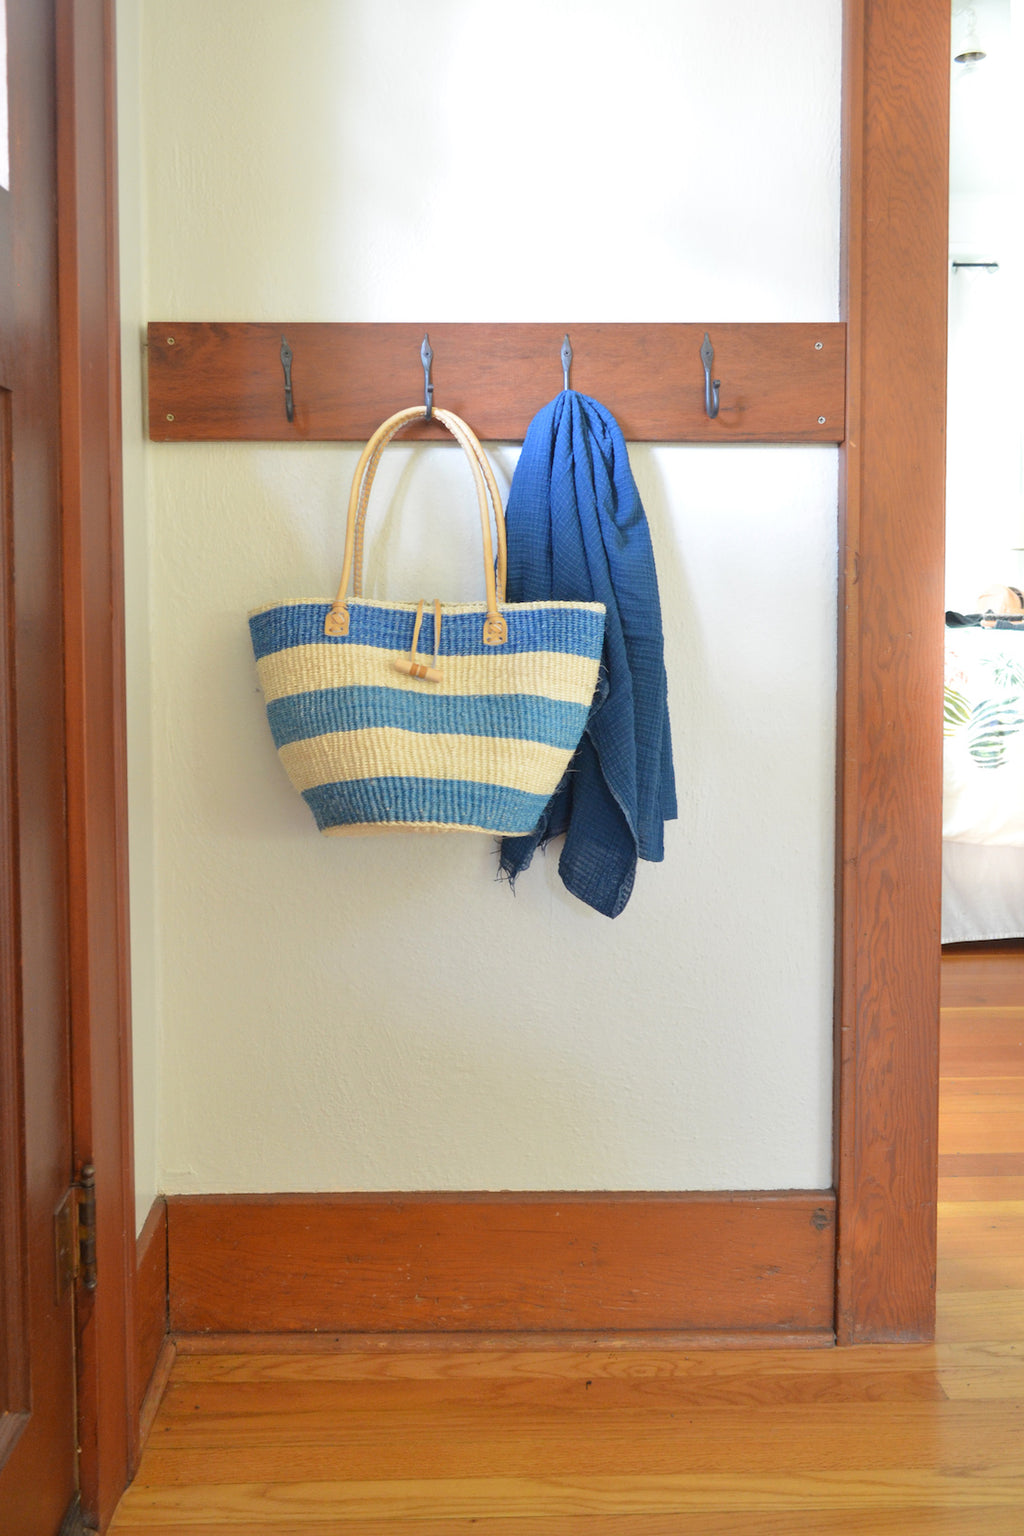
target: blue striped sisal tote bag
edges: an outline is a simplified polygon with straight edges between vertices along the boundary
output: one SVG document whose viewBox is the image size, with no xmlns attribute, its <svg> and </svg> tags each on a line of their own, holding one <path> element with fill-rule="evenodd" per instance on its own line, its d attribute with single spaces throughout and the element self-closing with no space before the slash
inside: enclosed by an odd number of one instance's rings
<svg viewBox="0 0 1024 1536">
<path fill-rule="evenodd" d="M 373 478 L 383 450 L 407 423 L 425 414 L 420 406 L 390 416 L 367 443 L 355 471 L 349 503 L 342 576 L 335 602 L 300 601 L 263 607 L 250 615 L 250 632 L 274 742 L 293 786 L 303 795 L 322 833 L 333 835 L 372 830 L 466 830 L 511 837 L 531 832 L 561 779 L 582 734 L 597 682 L 605 617 L 602 603 L 543 601 L 515 604 L 505 603 L 505 529 L 500 497 L 490 464 L 468 425 L 443 408 L 433 412 L 464 449 L 474 477 L 483 535 L 485 603 L 391 602 L 362 597 L 363 524 Z M 497 537 L 497 568 L 491 531 L 492 513 Z"/>
</svg>

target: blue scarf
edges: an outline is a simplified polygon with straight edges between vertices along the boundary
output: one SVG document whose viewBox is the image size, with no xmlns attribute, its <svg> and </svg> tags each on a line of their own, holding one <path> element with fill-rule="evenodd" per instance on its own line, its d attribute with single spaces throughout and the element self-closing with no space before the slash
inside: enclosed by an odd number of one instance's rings
<svg viewBox="0 0 1024 1536">
<path fill-rule="evenodd" d="M 559 875 L 570 892 L 609 918 L 620 914 L 633 890 L 637 858 L 658 862 L 664 857 L 663 824 L 677 815 L 660 605 L 649 530 L 621 431 L 609 411 L 593 398 L 565 390 L 539 412 L 528 429 L 507 502 L 509 602 L 555 599 L 603 602 L 607 612 L 600 681 L 582 741 L 561 784 L 532 835 L 502 840 L 500 866 L 512 881 L 530 864 L 535 850 L 564 831 L 566 839 L 559 861 Z"/>
</svg>

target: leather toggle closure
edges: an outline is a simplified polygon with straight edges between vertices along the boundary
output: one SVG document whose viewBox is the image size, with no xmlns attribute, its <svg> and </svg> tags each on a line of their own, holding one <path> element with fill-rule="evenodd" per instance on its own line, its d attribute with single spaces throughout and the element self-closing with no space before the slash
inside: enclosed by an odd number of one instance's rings
<svg viewBox="0 0 1024 1536">
<path fill-rule="evenodd" d="M 409 657 L 396 658 L 392 664 L 395 671 L 428 682 L 440 684 L 443 680 L 443 674 L 437 667 L 439 652 L 441 624 L 441 605 L 439 600 L 434 600 L 434 636 L 435 646 L 432 664 L 428 664 L 419 658 L 418 646 L 425 602 L 421 599 L 418 605 Z"/>
<path fill-rule="evenodd" d="M 443 674 L 433 667 L 424 663 L 414 662 L 406 658 L 399 658 L 392 663 L 395 671 L 429 682 L 438 683 L 443 682 Z"/>
</svg>

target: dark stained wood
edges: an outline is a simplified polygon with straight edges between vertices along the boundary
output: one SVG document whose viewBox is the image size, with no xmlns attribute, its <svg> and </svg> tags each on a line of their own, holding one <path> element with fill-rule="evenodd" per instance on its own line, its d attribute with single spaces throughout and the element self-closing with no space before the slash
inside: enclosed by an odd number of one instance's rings
<svg viewBox="0 0 1024 1536">
<path fill-rule="evenodd" d="M 30 1401 L 28 1342 L 28 1281 L 25 1251 L 25 1182 L 21 1054 L 20 923 L 19 910 L 14 668 L 15 593 L 13 580 L 12 425 L 10 374 L 5 366 L 2 375 L 6 387 L 0 387 L 0 1468 L 23 1426 Z M 9 269 L 0 281 L 0 304 L 13 307 L 13 286 Z M 2 254 L 10 256 L 9 230 L 0 234 Z M 9 195 L 1 192 L 4 213 L 8 212 Z"/>
<path fill-rule="evenodd" d="M 840 324 L 487 324 L 195 323 L 159 321 L 148 327 L 149 429 L 152 440 L 360 440 L 368 438 L 383 418 L 424 398 L 420 345 L 427 330 L 434 353 L 435 402 L 464 416 L 484 440 L 521 440 L 534 413 L 562 388 L 560 348 L 567 329 L 574 349 L 571 386 L 599 398 L 615 415 L 628 441 L 763 442 L 839 442 L 844 430 L 844 327 Z M 722 378 L 720 413 L 710 421 L 704 406 L 704 373 L 699 351 L 706 330 L 715 348 L 714 376 Z M 287 422 L 280 351 L 284 334 L 293 352 L 294 423 Z"/>
<path fill-rule="evenodd" d="M 844 10 L 844 176 L 843 309 L 848 325 L 847 439 L 842 454 L 838 839 L 836 1158 L 838 1197 L 837 1336 L 842 1343 L 928 1339 L 934 1326 L 940 911 L 941 729 L 949 58 L 949 9 L 946 0 L 847 0 Z"/>
<path fill-rule="evenodd" d="M 5 1366 L 7 1406 L 15 1411 L 0 1428 L 0 1528 L 6 1536 L 35 1536 L 56 1531 L 76 1489 L 73 1299 L 70 1291 L 57 1298 L 53 1215 L 64 1195 L 71 1172 L 70 1064 L 67 1021 L 66 896 L 61 578 L 58 345 L 56 292 L 54 19 L 52 6 L 33 0 L 7 0 L 12 167 L 10 193 L 0 193 L 3 253 L 0 257 L 0 379 L 4 404 L 3 651 L 0 679 L 6 738 L 0 762 L 4 805 L 1 940 L 4 959 L 2 1054 L 4 1257 L 0 1273 L 4 1290 L 3 1327 L 12 1329 Z"/>
<path fill-rule="evenodd" d="M 28 1353 L 28 1289 L 25 1256 L 25 1175 L 22 1130 L 21 1014 L 19 975 L 20 927 L 18 879 L 17 799 L 14 671 L 15 629 L 12 388 L 14 383 L 15 285 L 13 270 L 13 213 L 10 190 L 0 188 L 0 1468 L 23 1428 L 30 1397 Z"/>
<path fill-rule="evenodd" d="M 161 1197 L 154 1204 L 137 1240 L 135 1307 L 136 1350 L 135 1363 L 135 1412 L 140 1415 L 156 1371 L 168 1331 L 167 1218 L 165 1201 Z"/>
<path fill-rule="evenodd" d="M 403 1331 L 606 1330 L 830 1331 L 832 1308 L 832 1196 L 826 1191 L 732 1195 L 616 1194 L 175 1196 L 168 1201 L 170 1324 L 173 1332 Z"/>
<path fill-rule="evenodd" d="M 64 651 L 67 766 L 70 991 L 74 1090 L 73 1117 L 76 1156 L 96 1165 L 99 1285 L 94 1295 L 80 1297 L 78 1320 L 78 1383 L 83 1507 L 94 1524 L 105 1526 L 126 1483 L 135 1454 L 134 1222 L 128 989 L 127 842 L 118 298 L 114 99 L 114 0 L 57 0 L 58 180 Z"/>
</svg>

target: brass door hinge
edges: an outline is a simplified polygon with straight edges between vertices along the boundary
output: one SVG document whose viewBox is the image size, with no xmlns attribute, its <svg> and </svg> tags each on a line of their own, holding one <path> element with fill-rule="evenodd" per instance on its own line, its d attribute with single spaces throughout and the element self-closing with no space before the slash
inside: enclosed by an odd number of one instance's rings
<svg viewBox="0 0 1024 1536">
<path fill-rule="evenodd" d="M 96 1240 L 95 1169 L 90 1162 L 82 1166 L 79 1177 L 69 1188 L 55 1215 L 56 1290 L 58 1304 L 62 1301 L 71 1287 L 77 1282 L 85 1291 L 94 1292 L 97 1285 Z"/>
</svg>

